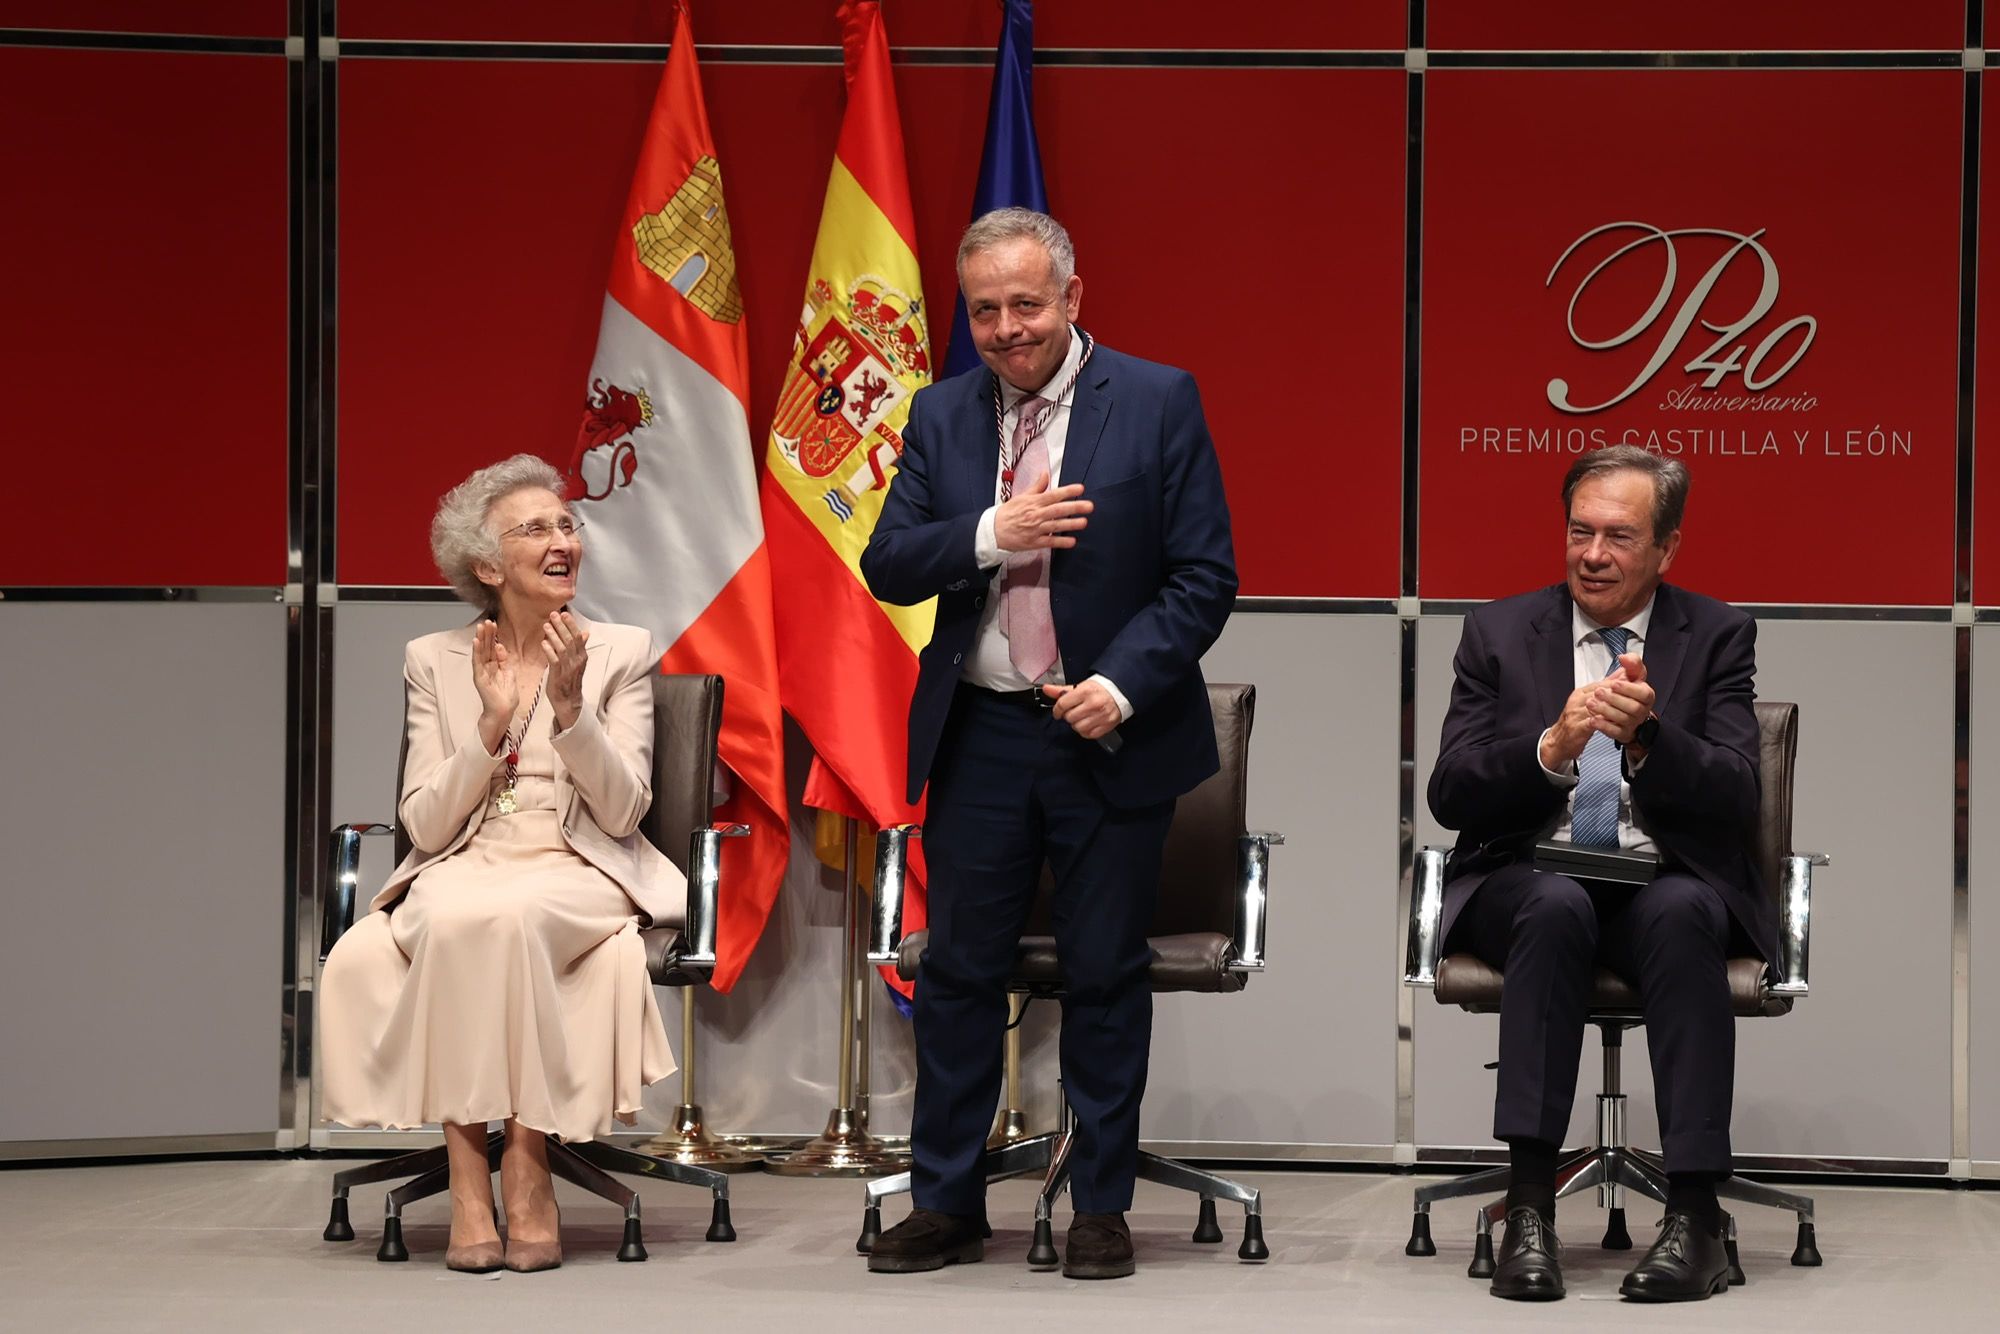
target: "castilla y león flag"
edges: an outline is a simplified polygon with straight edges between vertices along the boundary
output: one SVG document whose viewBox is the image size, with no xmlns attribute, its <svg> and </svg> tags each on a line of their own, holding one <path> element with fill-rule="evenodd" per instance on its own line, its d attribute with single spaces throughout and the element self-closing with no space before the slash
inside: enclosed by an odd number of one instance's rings
<svg viewBox="0 0 2000 1334">
<path fill-rule="evenodd" d="M 748 352 L 722 181 L 705 112 L 688 15 L 683 5 L 647 128 L 616 245 L 569 483 L 580 516 L 587 520 L 589 565 L 578 601 L 587 613 L 647 627 L 663 651 L 663 671 L 720 674 L 726 681 L 720 757 L 735 777 L 716 817 L 749 825 L 751 836 L 725 844 L 715 987 L 727 991 L 740 974 L 763 929 L 782 882 L 789 842 L 771 578 L 747 416 Z"/>
<path fill-rule="evenodd" d="M 804 797 L 809 805 L 858 818 L 866 828 L 918 819 L 920 813 L 903 801 L 908 708 L 915 681 L 917 653 L 930 637 L 935 606 L 897 607 L 876 603 L 859 573 L 859 561 L 882 507 L 899 456 L 909 397 L 932 379 L 911 201 L 885 31 L 877 0 L 848 0 L 840 6 L 848 94 L 794 343 L 768 441 L 762 497 L 777 582 L 775 596 L 783 702 L 818 754 Z M 914 866 L 905 926 L 915 931 L 923 922 L 920 861 Z"/>
</svg>

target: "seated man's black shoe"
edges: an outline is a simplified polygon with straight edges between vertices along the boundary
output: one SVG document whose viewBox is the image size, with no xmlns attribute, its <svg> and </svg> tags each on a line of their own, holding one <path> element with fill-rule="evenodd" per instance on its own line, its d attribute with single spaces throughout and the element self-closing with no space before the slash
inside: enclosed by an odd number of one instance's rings
<svg viewBox="0 0 2000 1334">
<path fill-rule="evenodd" d="M 948 1264 L 977 1262 L 983 1259 L 982 1219 L 975 1215 L 954 1215 L 917 1207 L 900 1223 L 880 1235 L 875 1241 L 868 1257 L 868 1271 L 892 1273 L 923 1272 L 940 1269 Z"/>
<path fill-rule="evenodd" d="M 1080 1279 L 1108 1279 L 1133 1275 L 1136 1265 L 1130 1232 L 1123 1213 L 1091 1213 L 1077 1212 L 1067 1234 L 1062 1274 L 1066 1277 Z"/>
<path fill-rule="evenodd" d="M 1670 1209 L 1663 1220 L 1660 1235 L 1642 1261 L 1625 1277 L 1620 1290 L 1625 1297 L 1637 1301 L 1670 1301 L 1701 1300 L 1727 1289 L 1729 1264 L 1723 1238 L 1686 1212 Z"/>
<path fill-rule="evenodd" d="M 1561 1244 L 1550 1221 L 1531 1205 L 1521 1205 L 1510 1209 L 1505 1220 L 1505 1230 L 1491 1284 L 1492 1295 L 1512 1300 L 1554 1300 L 1564 1296 L 1565 1290 L 1560 1264 Z"/>
</svg>

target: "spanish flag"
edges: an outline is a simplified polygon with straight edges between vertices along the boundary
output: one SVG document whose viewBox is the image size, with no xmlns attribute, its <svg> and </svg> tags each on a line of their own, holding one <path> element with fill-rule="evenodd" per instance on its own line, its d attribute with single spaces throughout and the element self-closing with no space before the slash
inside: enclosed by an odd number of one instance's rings
<svg viewBox="0 0 2000 1334">
<path fill-rule="evenodd" d="M 864 829 L 921 819 L 920 810 L 904 803 L 908 709 L 916 678 L 917 654 L 931 634 L 935 606 L 889 607 L 872 598 L 858 568 L 897 464 L 910 396 L 932 380 L 927 308 L 922 298 L 912 206 L 887 40 L 878 0 L 846 0 L 840 6 L 848 96 L 791 353 L 767 445 L 762 500 L 774 567 L 780 678 L 783 702 L 818 754 L 803 797 L 810 806 L 858 819 Z M 920 891 L 906 905 L 905 927 L 915 931 L 924 921 Z M 913 889 L 921 885 L 921 860 L 912 869 Z"/>
<path fill-rule="evenodd" d="M 714 812 L 718 820 L 749 825 L 751 835 L 725 843 L 714 986 L 726 992 L 740 975 L 762 932 L 783 880 L 790 845 L 771 574 L 749 425 L 747 341 L 722 177 L 706 117 L 688 12 L 678 4 L 675 29 L 617 240 L 569 481 L 571 497 L 588 523 L 589 574 L 578 600 L 588 614 L 647 627 L 662 650 L 664 672 L 719 674 L 726 679 L 720 757 L 731 773 L 729 796 Z"/>
</svg>

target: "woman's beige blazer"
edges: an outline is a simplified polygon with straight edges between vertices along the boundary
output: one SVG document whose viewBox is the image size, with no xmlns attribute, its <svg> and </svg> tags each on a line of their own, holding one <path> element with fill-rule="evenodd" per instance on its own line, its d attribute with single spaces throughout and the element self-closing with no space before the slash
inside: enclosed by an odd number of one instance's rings
<svg viewBox="0 0 2000 1334">
<path fill-rule="evenodd" d="M 571 612 L 579 627 L 588 629 L 582 710 L 570 730 L 555 735 L 557 805 L 563 837 L 575 852 L 622 887 L 637 909 L 655 924 L 678 924 L 684 919 L 685 877 L 638 830 L 651 801 L 654 698 L 650 679 L 660 666 L 647 631 L 626 625 L 590 622 Z M 415 639 L 406 648 L 405 672 L 407 749 L 398 817 L 414 848 L 370 904 L 374 910 L 394 904 L 421 871 L 465 846 L 486 817 L 491 780 L 503 767 L 504 755 L 487 753 L 477 731 L 481 707 L 470 660 L 476 623 Z"/>
</svg>

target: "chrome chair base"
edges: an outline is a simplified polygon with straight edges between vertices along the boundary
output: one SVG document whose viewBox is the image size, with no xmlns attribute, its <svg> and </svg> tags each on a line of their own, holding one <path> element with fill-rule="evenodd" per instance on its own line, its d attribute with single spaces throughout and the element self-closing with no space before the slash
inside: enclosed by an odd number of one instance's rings
<svg viewBox="0 0 2000 1334">
<path fill-rule="evenodd" d="M 731 1243 L 737 1239 L 730 1217 L 727 1177 L 709 1168 L 665 1160 L 598 1141 L 567 1143 L 551 1138 L 547 1141 L 550 1172 L 620 1207 L 625 1214 L 619 1261 L 644 1261 L 647 1257 L 642 1236 L 639 1195 L 609 1175 L 614 1172 L 646 1176 L 709 1189 L 714 1201 L 706 1241 Z M 348 1214 L 348 1194 L 354 1186 L 409 1177 L 386 1194 L 383 1232 L 376 1259 L 385 1262 L 407 1261 L 410 1255 L 404 1242 L 401 1215 L 405 1206 L 449 1189 L 447 1149 L 439 1147 L 360 1165 L 335 1174 L 329 1222 L 322 1235 L 326 1241 L 352 1241 L 355 1236 Z M 489 1170 L 499 1170 L 505 1133 L 491 1131 L 486 1143 Z"/>
<path fill-rule="evenodd" d="M 1562 1163 L 1555 1178 L 1557 1199 L 1595 1187 L 1608 1212 L 1606 1232 L 1599 1245 L 1605 1250 L 1632 1249 L 1622 1197 L 1625 1190 L 1664 1205 L 1669 1185 L 1664 1165 L 1649 1154 L 1623 1146 L 1599 1146 L 1578 1151 Z M 1479 1207 L 1475 1223 L 1474 1257 L 1467 1276 L 1489 1279 L 1493 1271 L 1492 1230 L 1506 1218 L 1505 1190 L 1511 1183 L 1511 1169 L 1502 1166 L 1416 1188 L 1412 1232 L 1404 1254 L 1412 1256 L 1433 1256 L 1437 1253 L 1428 1222 L 1431 1206 L 1441 1200 L 1500 1193 Z M 1798 1235 L 1791 1263 L 1805 1268 L 1822 1264 L 1816 1244 L 1812 1198 L 1733 1177 L 1716 1184 L 1718 1198 L 1792 1211 L 1798 1218 Z M 1740 1265 L 1735 1218 L 1726 1214 L 1725 1243 L 1732 1285 L 1746 1281 Z"/>
<path fill-rule="evenodd" d="M 1026 1137 L 985 1151 L 984 1164 L 988 1183 L 1038 1172 L 1045 1178 L 1036 1202 L 1034 1233 L 1026 1263 L 1033 1270 L 1055 1269 L 1059 1264 L 1052 1224 L 1054 1202 L 1069 1186 L 1072 1133 L 1064 1130 Z M 1245 1210 L 1245 1231 L 1237 1257 L 1252 1264 L 1270 1259 L 1263 1233 L 1261 1215 L 1261 1192 L 1232 1180 L 1147 1151 L 1138 1153 L 1138 1178 L 1199 1195 L 1201 1204 L 1193 1242 L 1215 1244 L 1223 1240 L 1214 1205 L 1218 1197 L 1241 1204 Z M 881 1231 L 881 1202 L 889 1196 L 908 1193 L 913 1186 L 910 1172 L 869 1181 L 865 1186 L 864 1217 L 855 1250 L 868 1255 Z"/>
</svg>

